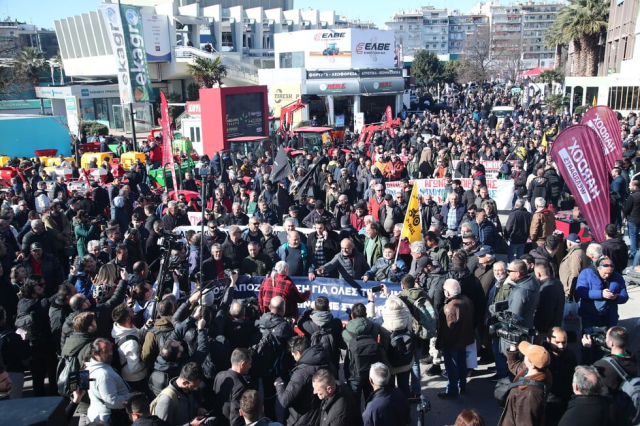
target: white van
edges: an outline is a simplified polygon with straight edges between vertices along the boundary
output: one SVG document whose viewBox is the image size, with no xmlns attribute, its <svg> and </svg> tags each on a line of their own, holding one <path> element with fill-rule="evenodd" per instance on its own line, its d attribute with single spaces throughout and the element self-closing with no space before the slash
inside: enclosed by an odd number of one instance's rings
<svg viewBox="0 0 640 426">
<path fill-rule="evenodd" d="M 498 125 L 501 124 L 506 116 L 511 116 L 514 111 L 514 107 L 508 106 L 495 106 L 497 107 L 493 107 L 492 112 L 494 113 L 498 120 Z"/>
</svg>

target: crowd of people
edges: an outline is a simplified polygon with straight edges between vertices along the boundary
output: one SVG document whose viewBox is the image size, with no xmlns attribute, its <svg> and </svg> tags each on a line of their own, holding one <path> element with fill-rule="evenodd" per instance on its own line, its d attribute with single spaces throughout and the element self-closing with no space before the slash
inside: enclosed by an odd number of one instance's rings
<svg viewBox="0 0 640 426">
<path fill-rule="evenodd" d="M 33 177 L 5 191 L 0 210 L 0 398 L 22 398 L 26 371 L 31 373 L 34 397 L 58 395 L 68 380 L 63 367 L 71 363 L 90 375 L 89 387 L 66 392 L 68 417 L 80 413 L 82 424 L 189 425 L 332 425 L 405 425 L 411 405 L 422 396 L 421 370 L 448 378 L 439 399 L 459 398 L 478 364 L 496 364 L 491 381 L 520 383 L 509 392 L 499 425 L 626 424 L 614 399 L 622 394 L 617 366 L 634 378 L 638 373 L 627 330 L 618 325 L 618 306 L 629 299 L 622 273 L 631 257 L 640 263 L 636 240 L 640 215 L 640 181 L 633 179 L 637 156 L 635 115 L 621 121 L 625 154 L 611 174 L 612 215 L 602 242 L 586 244 L 577 234 L 564 235 L 555 229 L 555 211 L 573 203 L 547 151 L 558 131 L 580 121 L 579 116 L 518 108 L 498 126 L 490 107 L 502 101 L 489 89 L 465 95 L 468 109 L 420 115 L 401 113 L 402 125 L 394 134 L 377 134 L 369 147 L 348 131 L 335 155 L 306 153 L 291 159 L 292 174 L 272 182 L 272 154 L 259 158 L 224 151 L 211 155 L 203 234 L 189 227 L 188 213 L 202 208 L 182 195 L 175 199 L 143 195 L 138 184 L 146 181 L 146 166 L 137 163 L 123 178 L 108 175 L 107 186 L 94 182 L 88 192 L 70 190 L 62 175 L 53 181 L 36 163 Z M 352 305 L 346 325 L 332 314 L 332 297 L 299 291 L 291 277 L 352 279 L 382 283 L 378 292 L 368 291 L 368 300 Z M 447 185 L 443 202 L 428 193 L 421 198 L 422 240 L 408 244 L 401 236 L 414 179 L 443 179 Z M 503 225 L 490 193 L 482 160 L 501 160 L 499 178 L 514 180 L 513 209 Z M 519 326 L 537 333 L 521 343 L 488 332 L 503 310 L 522 318 Z M 577 304 L 585 335 L 580 355 L 568 349 L 568 332 L 562 328 L 566 303 Z M 236 284 L 239 276 L 265 277 L 255 298 L 235 299 Z M 209 298 L 199 284 L 227 278 L 231 281 L 220 298 Z M 456 425 L 485 424 L 479 414 L 471 409 L 461 412 Z M 182 229 L 183 243 L 166 248 L 161 239 Z M 199 190 L 198 174 L 186 173 L 182 187 Z M 601 340 L 592 341 L 594 326 L 607 328 Z M 626 224 L 630 234 L 630 250 L 620 238 Z M 463 189 L 460 178 L 472 178 L 473 188 Z M 385 184 L 400 181 L 402 189 L 391 192 Z M 159 258 L 174 266 L 162 271 Z M 467 355 L 470 347 L 477 348 L 477 357 Z M 402 291 L 390 292 L 391 283 Z"/>
</svg>

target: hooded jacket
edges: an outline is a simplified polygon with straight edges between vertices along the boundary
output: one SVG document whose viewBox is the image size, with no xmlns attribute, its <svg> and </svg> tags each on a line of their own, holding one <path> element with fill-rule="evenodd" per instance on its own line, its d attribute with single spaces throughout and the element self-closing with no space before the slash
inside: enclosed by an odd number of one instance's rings
<svg viewBox="0 0 640 426">
<path fill-rule="evenodd" d="M 95 333 L 83 333 L 73 332 L 66 340 L 61 352 L 61 357 L 70 356 L 76 356 L 82 366 L 89 357 L 92 343 L 96 338 Z"/>
<path fill-rule="evenodd" d="M 146 333 L 146 328 L 139 329 L 134 326 L 131 328 L 127 328 L 117 323 L 114 323 L 111 335 L 113 337 L 118 348 L 118 355 L 123 366 L 121 372 L 121 376 L 128 382 L 136 382 L 144 379 L 147 374 L 146 367 L 141 357 L 142 342 Z M 136 339 L 129 339 L 120 344 L 120 341 L 129 335 L 134 336 Z"/>
<path fill-rule="evenodd" d="M 280 403 L 285 409 L 289 409 L 289 417 L 287 421 L 287 426 L 301 425 L 299 426 L 315 425 L 319 424 L 321 412 L 321 406 L 319 398 L 313 393 L 312 380 L 313 375 L 319 370 L 323 368 L 328 368 L 335 376 L 336 372 L 331 363 L 326 353 L 320 345 L 315 345 L 303 352 L 296 366 L 292 371 L 292 375 L 289 382 L 286 386 L 280 382 L 276 387 L 277 396 Z"/>
<path fill-rule="evenodd" d="M 143 340 L 144 340 L 141 352 L 141 359 L 147 367 L 147 371 L 152 370 L 155 361 L 160 352 L 161 346 L 169 337 L 174 330 L 174 324 L 171 322 L 172 316 L 163 316 L 156 320 L 152 329 L 147 330 Z"/>
<path fill-rule="evenodd" d="M 90 404 L 87 412 L 87 416 L 90 422 L 99 420 L 108 424 L 111 416 L 111 409 L 124 409 L 124 402 L 130 395 L 129 389 L 125 382 L 115 371 L 111 366 L 92 358 L 86 365 L 92 380 L 88 392 L 90 400 Z"/>
<path fill-rule="evenodd" d="M 544 198 L 547 204 L 551 200 L 551 190 L 550 186 L 549 181 L 546 177 L 535 177 L 529 185 L 528 191 L 529 199 L 534 200 L 539 197 Z"/>
<path fill-rule="evenodd" d="M 334 339 L 335 344 L 339 347 L 343 347 L 342 336 L 342 322 L 338 319 L 333 317 L 333 314 L 329 311 L 323 311 L 306 309 L 303 313 L 298 322 L 298 328 L 303 331 L 306 337 L 310 339 L 314 332 L 318 330 L 318 327 L 322 329 L 326 329 L 330 331 Z M 334 367 L 338 367 L 340 354 L 339 352 L 332 355 L 331 360 Z"/>
<path fill-rule="evenodd" d="M 551 276 L 557 277 L 559 275 L 558 270 L 558 265 L 557 260 L 555 255 L 553 255 L 546 249 L 545 244 L 542 244 L 530 251 L 529 254 L 537 261 L 543 261 L 547 263 L 551 270 Z"/>
<path fill-rule="evenodd" d="M 57 353 L 60 353 L 61 346 L 60 345 L 62 331 L 63 325 L 67 317 L 71 313 L 71 309 L 69 305 L 62 302 L 57 295 L 56 295 L 49 309 L 49 316 L 53 342 Z"/>
</svg>

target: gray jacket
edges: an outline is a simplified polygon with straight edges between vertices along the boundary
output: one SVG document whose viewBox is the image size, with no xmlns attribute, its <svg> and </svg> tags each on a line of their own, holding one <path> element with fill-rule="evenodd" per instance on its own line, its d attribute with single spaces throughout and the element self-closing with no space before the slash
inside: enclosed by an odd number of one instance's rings
<svg viewBox="0 0 640 426">
<path fill-rule="evenodd" d="M 354 279 L 358 280 L 366 273 L 369 268 L 369 266 L 364 255 L 354 250 L 352 253 L 352 258 L 344 256 L 341 253 L 337 255 L 329 262 L 322 266 L 323 272 L 330 272 L 337 268 L 339 274 L 340 279 Z"/>
<path fill-rule="evenodd" d="M 183 425 L 188 426 L 191 421 L 195 418 L 200 407 L 192 393 L 186 394 L 177 387 L 176 379 L 172 379 L 168 387 L 173 391 L 176 396 L 177 402 L 177 406 L 175 406 L 170 395 L 162 393 L 158 396 L 154 414 L 174 426 Z"/>
<path fill-rule="evenodd" d="M 123 380 L 110 365 L 91 359 L 93 360 L 86 362 L 86 368 L 88 369 L 91 380 L 89 390 L 90 405 L 87 412 L 87 416 L 90 422 L 99 420 L 108 423 L 111 416 L 111 409 L 124 409 L 123 403 L 130 395 L 129 388 Z"/>
<path fill-rule="evenodd" d="M 539 303 L 540 292 L 539 289 L 539 285 L 533 276 L 530 275 L 517 282 L 511 291 L 508 298 L 508 303 L 509 311 L 518 316 L 523 317 L 523 326 L 529 328 L 534 327 L 534 315 Z"/>
</svg>

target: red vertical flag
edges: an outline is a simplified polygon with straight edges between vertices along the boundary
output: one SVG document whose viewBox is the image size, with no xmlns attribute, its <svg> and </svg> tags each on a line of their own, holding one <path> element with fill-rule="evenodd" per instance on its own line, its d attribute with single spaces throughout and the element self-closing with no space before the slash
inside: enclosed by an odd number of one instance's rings
<svg viewBox="0 0 640 426">
<path fill-rule="evenodd" d="M 607 106 L 594 106 L 587 111 L 584 115 L 581 124 L 587 125 L 595 131 L 599 138 L 604 152 L 604 157 L 608 172 L 614 169 L 615 161 L 622 158 L 623 147 L 619 123 L 617 113 Z"/>
<path fill-rule="evenodd" d="M 168 164 L 171 171 L 174 192 L 178 190 L 172 146 L 172 141 L 171 120 L 169 114 L 167 101 L 164 92 L 160 90 L 161 102 L 161 121 L 163 145 L 163 166 Z"/>
<path fill-rule="evenodd" d="M 387 106 L 385 113 L 386 115 L 386 121 L 390 124 L 393 120 L 392 110 L 391 106 Z M 389 127 L 388 131 L 390 136 L 393 138 L 395 137 L 395 130 L 391 127 Z"/>
<path fill-rule="evenodd" d="M 610 219 L 610 201 L 607 165 L 602 161 L 603 151 L 598 134 L 591 128 L 585 125 L 576 125 L 567 128 L 554 140 L 550 154 L 571 193 L 574 197 L 590 229 L 591 233 L 598 243 L 604 239 L 605 228 Z"/>
</svg>

